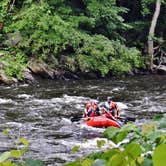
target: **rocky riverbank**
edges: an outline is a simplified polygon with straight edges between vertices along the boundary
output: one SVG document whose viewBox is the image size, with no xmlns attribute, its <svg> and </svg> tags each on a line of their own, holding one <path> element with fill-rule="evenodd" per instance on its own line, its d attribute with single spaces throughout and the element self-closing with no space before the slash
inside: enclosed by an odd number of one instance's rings
<svg viewBox="0 0 166 166">
<path fill-rule="evenodd" d="M 63 67 L 52 68 L 52 67 L 41 60 L 32 58 L 28 63 L 27 68 L 24 69 L 22 75 L 23 73 L 23 78 L 24 79 L 20 80 L 14 77 L 9 77 L 5 74 L 4 70 L 6 66 L 7 65 L 2 62 L 0 62 L 0 84 L 13 84 L 22 83 L 22 82 L 31 84 L 32 83 L 37 83 L 37 77 L 40 77 L 44 79 L 60 79 L 64 80 L 77 79 L 87 79 L 85 78 L 94 79 L 103 78 L 99 73 L 91 72 L 80 72 L 74 73 Z M 153 74 L 158 74 L 165 75 L 166 73 L 166 67 L 165 65 L 162 65 L 158 66 L 154 66 L 154 73 L 152 73 Z M 129 73 L 129 75 L 142 74 L 151 74 L 151 73 L 151 72 L 145 71 L 138 71 L 139 70 Z M 111 73 L 109 76 L 107 74 L 106 78 L 111 76 Z"/>
</svg>

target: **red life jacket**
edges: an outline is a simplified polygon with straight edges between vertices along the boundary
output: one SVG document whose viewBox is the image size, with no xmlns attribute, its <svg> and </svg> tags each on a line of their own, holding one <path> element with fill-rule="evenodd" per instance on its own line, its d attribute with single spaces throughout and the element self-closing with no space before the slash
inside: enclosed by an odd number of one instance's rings
<svg viewBox="0 0 166 166">
<path fill-rule="evenodd" d="M 117 109 L 117 104 L 115 102 L 111 102 L 110 107 L 110 109 Z"/>
<path fill-rule="evenodd" d="M 97 104 L 92 105 L 89 103 L 86 104 L 86 109 L 89 110 L 91 109 L 95 111 L 98 107 Z"/>
<path fill-rule="evenodd" d="M 88 114 L 89 110 L 90 112 L 91 113 L 87 116 L 92 117 L 98 116 L 98 113 L 96 112 L 98 108 L 98 105 L 97 104 L 93 104 L 93 106 L 91 103 L 87 103 L 85 109 L 86 107 L 87 112 L 84 114 Z"/>
</svg>

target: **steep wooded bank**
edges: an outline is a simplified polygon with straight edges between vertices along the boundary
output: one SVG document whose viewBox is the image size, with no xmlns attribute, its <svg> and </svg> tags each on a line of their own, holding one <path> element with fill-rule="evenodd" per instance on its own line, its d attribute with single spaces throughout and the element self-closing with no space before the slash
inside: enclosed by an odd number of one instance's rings
<svg viewBox="0 0 166 166">
<path fill-rule="evenodd" d="M 149 33 L 152 17 L 155 12 L 155 2 L 144 0 L 140 1 L 108 0 L 99 1 L 101 0 L 69 0 L 45 1 L 25 0 L 21 1 L 15 0 L 1 0 L 0 5 L 0 82 L 11 83 L 19 81 L 35 82 L 34 73 L 43 77 L 54 79 L 56 78 L 60 79 L 77 78 L 84 76 L 98 77 L 119 76 L 136 73 L 143 71 L 148 71 L 150 68 L 153 72 L 160 71 L 165 74 L 166 53 L 165 55 L 166 24 L 165 20 L 166 12 L 166 5 L 164 1 L 161 1 L 159 15 L 156 20 L 156 25 L 153 30 L 153 34 Z M 149 47 L 148 42 L 148 35 L 153 43 L 153 47 L 151 51 L 153 55 L 148 54 Z"/>
</svg>

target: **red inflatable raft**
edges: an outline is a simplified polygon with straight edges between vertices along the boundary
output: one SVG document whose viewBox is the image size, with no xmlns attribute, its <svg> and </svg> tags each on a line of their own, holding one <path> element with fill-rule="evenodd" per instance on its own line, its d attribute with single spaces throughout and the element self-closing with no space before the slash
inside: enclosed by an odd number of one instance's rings
<svg viewBox="0 0 166 166">
<path fill-rule="evenodd" d="M 107 127 L 111 126 L 120 128 L 121 127 L 119 123 L 116 121 L 108 118 L 104 116 L 98 116 L 94 117 L 91 117 L 84 119 L 84 121 L 88 126 L 97 127 Z"/>
</svg>

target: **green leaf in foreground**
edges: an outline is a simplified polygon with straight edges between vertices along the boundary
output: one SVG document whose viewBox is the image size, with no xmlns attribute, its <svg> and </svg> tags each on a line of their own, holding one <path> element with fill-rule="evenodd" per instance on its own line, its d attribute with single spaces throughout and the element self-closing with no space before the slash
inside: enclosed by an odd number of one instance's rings
<svg viewBox="0 0 166 166">
<path fill-rule="evenodd" d="M 0 157 L 0 163 L 5 161 L 6 160 L 10 157 L 10 152 L 5 152 L 1 154 Z"/>
<path fill-rule="evenodd" d="M 23 155 L 22 154 L 21 150 L 12 150 L 10 151 L 11 157 L 19 158 Z"/>
<path fill-rule="evenodd" d="M 153 163 L 154 166 L 165 166 L 166 164 L 166 144 L 162 144 L 158 146 L 157 146 L 155 150 L 154 149 L 154 153 L 152 157 Z"/>
<path fill-rule="evenodd" d="M 133 159 L 135 159 L 139 156 L 141 155 L 142 151 L 141 146 L 139 144 L 135 143 L 131 143 L 127 145 L 126 146 L 125 152 L 129 155 L 127 156 L 129 156 Z"/>
<path fill-rule="evenodd" d="M 78 152 L 80 148 L 80 146 L 77 146 L 77 145 L 73 147 L 72 150 L 73 153 Z"/>
<path fill-rule="evenodd" d="M 117 154 L 113 155 L 113 158 L 112 156 L 106 166 L 123 166 L 121 165 L 126 166 L 127 166 L 127 162 L 125 156 L 122 152 L 118 152 L 120 153 L 115 153 Z"/>
<path fill-rule="evenodd" d="M 9 135 L 9 129 L 5 129 L 4 131 L 3 129 L 3 134 L 7 136 Z"/>
<path fill-rule="evenodd" d="M 22 138 L 20 140 L 22 144 L 25 144 L 23 145 L 28 146 L 29 144 L 27 140 L 28 139 Z"/>
</svg>

